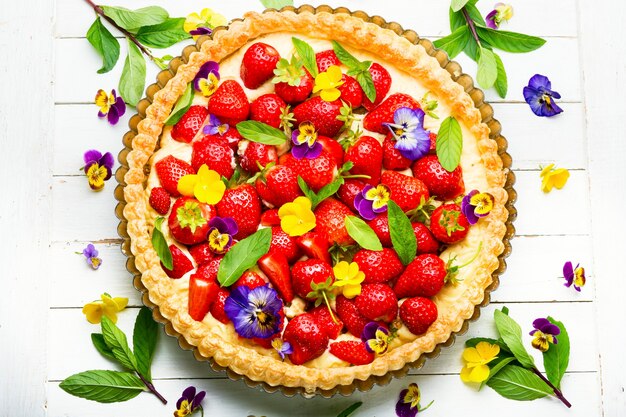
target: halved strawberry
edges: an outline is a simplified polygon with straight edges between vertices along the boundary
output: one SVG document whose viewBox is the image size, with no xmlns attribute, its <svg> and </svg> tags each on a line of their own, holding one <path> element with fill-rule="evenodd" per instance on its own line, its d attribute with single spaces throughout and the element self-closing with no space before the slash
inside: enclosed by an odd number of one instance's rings
<svg viewBox="0 0 626 417">
<path fill-rule="evenodd" d="M 258 42 L 251 45 L 244 54 L 240 69 L 240 76 L 245 86 L 250 89 L 256 89 L 274 76 L 273 72 L 277 63 L 280 59 L 280 55 L 275 48 L 262 42 Z"/>
<path fill-rule="evenodd" d="M 177 141 L 186 143 L 190 143 L 203 125 L 209 113 L 206 107 L 198 105 L 193 105 L 188 110 L 174 126 L 171 131 L 172 138 Z"/>
<path fill-rule="evenodd" d="M 250 108 L 248 100 L 242 87 L 234 80 L 227 80 L 222 82 L 210 99 L 208 106 L 209 113 L 218 117 L 220 121 L 233 126 L 242 121 L 246 120 L 248 116 Z"/>
<path fill-rule="evenodd" d="M 214 206 L 203 203 L 192 197 L 180 197 L 174 204 L 171 212 L 168 218 L 168 224 L 171 234 L 177 241 L 186 245 L 193 245 L 205 241 L 207 238 L 209 227 L 208 223 L 216 214 Z"/>
<path fill-rule="evenodd" d="M 210 312 L 213 317 L 224 324 L 229 324 L 230 320 L 226 314 L 224 309 L 225 301 L 229 297 L 230 293 L 229 291 L 223 288 L 219 288 L 214 302 L 210 306 Z"/>
<path fill-rule="evenodd" d="M 307 257 L 314 259 L 319 259 L 329 264 L 332 264 L 331 257 L 329 252 L 330 246 L 326 238 L 314 232 L 308 232 L 296 239 L 297 244 Z"/>
<path fill-rule="evenodd" d="M 357 341 L 351 340 L 349 341 L 344 341 L 334 342 L 330 344 L 329 349 L 330 353 L 342 360 L 354 365 L 365 365 L 371 363 L 375 358 L 375 353 L 368 351 L 363 341 Z"/>
<path fill-rule="evenodd" d="M 188 311 L 190 316 L 197 321 L 202 321 L 210 309 L 211 305 L 216 299 L 219 289 L 218 283 L 206 280 L 196 274 L 190 276 L 189 285 L 189 292 Z"/>
<path fill-rule="evenodd" d="M 233 165 L 234 157 L 233 151 L 225 140 L 214 135 L 212 136 L 206 136 L 200 140 L 194 142 L 192 146 L 192 157 L 191 164 L 196 173 L 202 165 L 206 164 L 208 168 L 229 179 L 232 175 L 234 171 Z"/>
<path fill-rule="evenodd" d="M 172 255 L 173 265 L 172 269 L 170 270 L 165 267 L 161 261 L 161 267 L 170 278 L 178 279 L 193 269 L 193 264 L 185 254 L 177 246 L 172 244 L 169 248 Z"/>
<path fill-rule="evenodd" d="M 286 303 L 290 303 L 294 297 L 289 266 L 287 259 L 282 253 L 268 253 L 259 259 L 258 265 L 263 272 L 268 278 L 274 288 Z"/>
<path fill-rule="evenodd" d="M 296 242 L 296 238 L 291 236 L 284 232 L 282 228 L 278 226 L 274 226 L 276 227 L 272 227 L 272 236 L 270 248 L 269 253 L 275 252 L 279 252 L 283 254 L 287 259 L 289 263 L 292 263 L 301 256 L 299 248 Z"/>
<path fill-rule="evenodd" d="M 367 130 L 383 134 L 385 134 L 389 131 L 388 128 L 383 125 L 383 123 L 393 123 L 394 117 L 394 112 L 401 107 L 407 107 L 413 109 L 420 108 L 419 102 L 408 95 L 403 93 L 394 93 L 367 114 L 363 120 L 363 127 Z"/>
<path fill-rule="evenodd" d="M 377 63 L 373 63 L 369 68 L 376 92 L 376 98 L 374 102 L 371 102 L 364 94 L 363 101 L 363 106 L 369 111 L 373 110 L 377 105 L 381 103 L 389 91 L 392 81 L 389 72 L 381 65 Z"/>
<path fill-rule="evenodd" d="M 158 161 L 155 165 L 156 172 L 162 186 L 168 193 L 174 197 L 181 196 L 177 189 L 177 185 L 180 178 L 186 175 L 195 174 L 196 172 L 190 164 L 171 155 L 169 155 Z"/>
<path fill-rule="evenodd" d="M 343 121 L 337 119 L 337 116 L 340 116 L 342 105 L 341 100 L 336 100 L 332 102 L 325 101 L 319 96 L 311 98 L 304 102 L 298 105 L 294 109 L 294 117 L 297 125 L 307 121 L 313 123 L 319 135 L 334 137 L 344 125 Z"/>
</svg>

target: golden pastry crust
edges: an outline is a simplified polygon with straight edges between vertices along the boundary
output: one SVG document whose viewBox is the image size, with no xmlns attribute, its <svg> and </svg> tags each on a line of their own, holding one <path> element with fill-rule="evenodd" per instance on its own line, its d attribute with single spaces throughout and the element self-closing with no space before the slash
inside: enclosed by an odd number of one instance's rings
<svg viewBox="0 0 626 417">
<path fill-rule="evenodd" d="M 505 175 L 495 141 L 489 139 L 489 129 L 481 120 L 481 116 L 462 86 L 453 81 L 449 73 L 419 45 L 414 44 L 391 31 L 348 14 L 276 12 L 267 12 L 263 14 L 247 13 L 243 21 L 233 22 L 228 29 L 215 32 L 214 38 L 203 43 L 200 52 L 192 53 L 188 63 L 179 67 L 175 76 L 154 96 L 153 103 L 146 109 L 146 118 L 138 124 L 138 133 L 132 144 L 132 150 L 127 157 L 129 169 L 124 178 L 126 185 L 124 192 L 126 204 L 124 211 L 136 266 L 142 273 L 142 282 L 149 291 L 149 299 L 159 307 L 160 312 L 190 344 L 197 347 L 200 354 L 254 381 L 262 381 L 272 386 L 301 387 L 308 393 L 350 384 L 357 380 L 364 380 L 373 375 L 384 375 L 417 360 L 421 354 L 433 351 L 438 344 L 446 342 L 474 313 L 475 306 L 483 301 L 485 290 L 492 282 L 492 274 L 499 265 L 498 257 L 502 252 L 508 212 L 505 207 L 507 194 L 504 189 Z M 481 220 L 483 249 L 476 260 L 476 277 L 455 287 L 458 294 L 453 298 L 435 297 L 441 315 L 427 333 L 380 356 L 368 365 L 321 369 L 293 365 L 224 339 L 219 326 L 208 320 L 196 322 L 187 313 L 187 290 L 181 291 L 161 268 L 158 257 L 151 244 L 150 237 L 154 216 L 150 212 L 145 191 L 146 176 L 144 169 L 156 147 L 166 118 L 177 100 L 203 63 L 209 60 L 220 61 L 260 35 L 284 31 L 295 32 L 321 39 L 334 39 L 347 46 L 372 52 L 390 64 L 412 75 L 450 107 L 452 112 L 474 135 L 486 175 L 487 189 L 495 198 L 496 204 L 489 216 Z"/>
</svg>

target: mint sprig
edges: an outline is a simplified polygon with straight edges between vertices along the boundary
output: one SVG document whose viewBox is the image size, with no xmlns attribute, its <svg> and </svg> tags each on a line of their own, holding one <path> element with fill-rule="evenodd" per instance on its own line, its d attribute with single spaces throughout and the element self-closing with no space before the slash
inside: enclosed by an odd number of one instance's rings
<svg viewBox="0 0 626 417">
<path fill-rule="evenodd" d="M 375 102 L 376 98 L 376 91 L 371 74 L 369 70 L 372 63 L 371 61 L 360 61 L 350 53 L 337 42 L 333 40 L 332 42 L 334 51 L 337 57 L 342 63 L 348 67 L 348 75 L 353 76 L 360 85 L 369 101 Z"/>
<path fill-rule="evenodd" d="M 97 17 L 87 32 L 86 37 L 89 42 L 103 58 L 103 63 L 101 68 L 97 72 L 101 74 L 112 70 L 119 58 L 120 52 L 120 45 L 118 41 L 102 23 L 100 17 Z"/>
<path fill-rule="evenodd" d="M 301 176 L 298 176 L 298 183 L 302 191 L 307 198 L 311 201 L 312 209 L 313 210 L 323 201 L 336 193 L 344 182 L 343 177 L 339 177 L 332 182 L 326 185 L 320 189 L 318 193 L 316 193 L 309 187 Z"/>
</svg>

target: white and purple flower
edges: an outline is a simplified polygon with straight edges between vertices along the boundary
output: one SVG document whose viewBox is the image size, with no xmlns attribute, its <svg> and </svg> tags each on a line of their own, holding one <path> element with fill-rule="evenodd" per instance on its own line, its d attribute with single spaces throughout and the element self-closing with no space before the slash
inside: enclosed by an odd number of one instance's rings
<svg viewBox="0 0 626 417">
<path fill-rule="evenodd" d="M 502 22 L 506 22 L 513 17 L 513 7 L 510 5 L 502 3 L 496 3 L 493 10 L 486 16 L 485 20 L 488 27 L 494 29 L 498 29 Z"/>
<path fill-rule="evenodd" d="M 323 149 L 322 144 L 317 141 L 317 133 L 314 126 L 311 122 L 302 122 L 297 129 L 292 132 L 292 140 L 293 146 L 291 152 L 294 158 L 299 159 L 307 158 L 308 159 L 313 159 L 319 156 Z"/>
<path fill-rule="evenodd" d="M 523 92 L 525 100 L 529 105 L 531 109 L 537 116 L 544 117 L 551 117 L 557 115 L 563 111 L 553 100 L 562 98 L 558 92 L 551 90 L 551 82 L 545 75 L 535 74 L 529 81 L 528 86 L 524 87 Z"/>
<path fill-rule="evenodd" d="M 214 135 L 218 135 L 223 136 L 229 129 L 229 125 L 226 123 L 222 123 L 216 116 L 211 114 L 209 117 L 209 122 L 203 129 L 203 134 Z"/>
<path fill-rule="evenodd" d="M 98 257 L 99 253 L 93 244 L 88 244 L 83 250 L 82 252 L 75 252 L 78 254 L 82 254 L 86 259 L 86 264 L 94 270 L 96 270 L 100 267 L 102 263 L 102 259 Z"/>
<path fill-rule="evenodd" d="M 215 217 L 209 221 L 209 228 L 208 241 L 210 250 L 217 254 L 223 254 L 233 245 L 233 236 L 238 233 L 238 227 L 234 219 L 230 217 Z"/>
<path fill-rule="evenodd" d="M 276 338 L 272 340 L 271 345 L 277 352 L 283 361 L 284 360 L 286 356 L 293 353 L 293 349 L 290 343 L 280 338 Z"/>
<path fill-rule="evenodd" d="M 217 89 L 220 77 L 219 72 L 219 64 L 213 61 L 209 61 L 201 66 L 193 81 L 193 85 L 196 91 L 200 92 L 205 97 L 210 97 Z"/>
<path fill-rule="evenodd" d="M 228 317 L 233 323 L 236 331 L 241 337 L 248 338 L 260 338 L 267 339 L 279 332 L 282 319 L 281 312 L 283 307 L 283 303 L 276 291 L 266 285 L 251 289 L 246 286 L 237 287 L 232 290 L 230 296 L 226 299 L 224 307 L 225 312 Z"/>
<path fill-rule="evenodd" d="M 373 220 L 377 214 L 387 211 L 387 205 L 390 198 L 390 191 L 389 187 L 383 184 L 380 184 L 375 187 L 368 185 L 365 186 L 361 193 L 357 194 L 354 199 L 354 207 L 365 220 Z"/>
<path fill-rule="evenodd" d="M 396 140 L 395 147 L 405 157 L 412 160 L 416 160 L 424 156 L 429 152 L 431 143 L 430 138 L 430 132 L 424 129 L 423 125 L 425 113 L 420 109 L 413 109 L 406 107 L 401 107 L 394 112 L 394 123 L 383 123 L 390 131 Z"/>
</svg>

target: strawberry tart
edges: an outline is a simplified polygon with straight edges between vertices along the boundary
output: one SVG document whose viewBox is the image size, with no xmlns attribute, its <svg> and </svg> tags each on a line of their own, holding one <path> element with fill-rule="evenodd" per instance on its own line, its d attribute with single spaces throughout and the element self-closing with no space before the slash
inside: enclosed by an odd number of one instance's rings
<svg viewBox="0 0 626 417">
<path fill-rule="evenodd" d="M 504 248 L 507 194 L 504 188 L 506 175 L 498 149 L 470 96 L 423 48 L 387 29 L 345 13 L 270 11 L 261 14 L 251 13 L 199 43 L 200 47 L 154 97 L 132 143 L 124 189 L 124 215 L 136 264 L 151 303 L 198 354 L 248 379 L 307 393 L 323 392 L 402 369 L 451 338 L 482 302 Z"/>
</svg>

